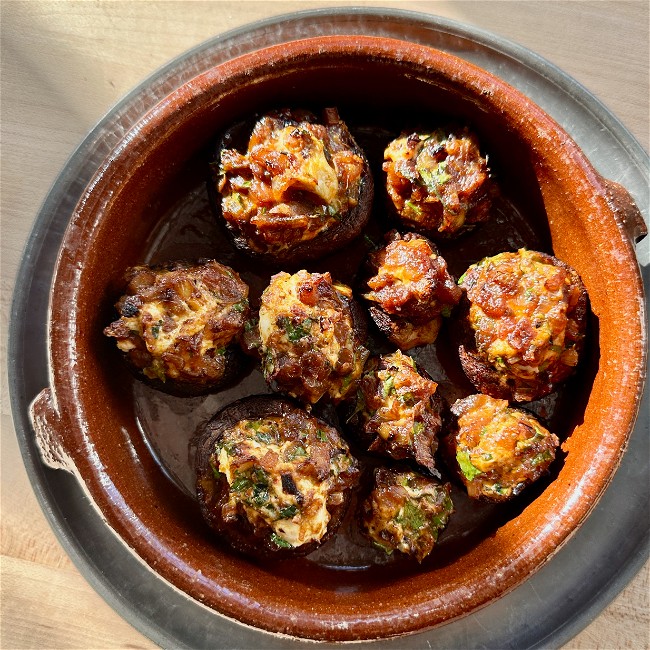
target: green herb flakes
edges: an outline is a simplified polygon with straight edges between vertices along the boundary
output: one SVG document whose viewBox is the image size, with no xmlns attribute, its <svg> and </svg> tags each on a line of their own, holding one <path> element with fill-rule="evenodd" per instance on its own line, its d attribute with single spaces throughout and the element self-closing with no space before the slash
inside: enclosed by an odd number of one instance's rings
<svg viewBox="0 0 650 650">
<path fill-rule="evenodd" d="M 545 462 L 553 460 L 553 455 L 551 451 L 545 450 L 534 457 L 531 462 L 534 467 Z"/>
<path fill-rule="evenodd" d="M 250 488 L 254 485 L 252 481 L 249 477 L 240 477 L 235 479 L 230 487 L 230 492 L 241 492 Z"/>
<path fill-rule="evenodd" d="M 298 458 L 303 458 L 308 456 L 308 454 L 304 447 L 298 445 L 292 449 L 287 453 L 286 458 L 288 461 L 292 461 Z"/>
<path fill-rule="evenodd" d="M 296 342 L 303 338 L 309 336 L 312 324 L 312 320 L 308 318 L 300 323 L 293 323 L 292 320 L 286 317 L 281 317 L 278 321 L 279 326 L 286 331 L 288 340 L 291 342 Z"/>
<path fill-rule="evenodd" d="M 279 510 L 280 518 L 285 519 L 292 519 L 299 511 L 297 506 L 293 504 L 283 508 Z"/>
<path fill-rule="evenodd" d="M 402 510 L 396 519 L 397 522 L 407 528 L 416 531 L 426 525 L 426 517 L 418 507 L 411 501 L 406 501 Z"/>
<path fill-rule="evenodd" d="M 456 458 L 462 473 L 468 481 L 472 481 L 482 473 L 482 472 L 471 463 L 469 453 L 468 451 L 457 451 Z"/>
<path fill-rule="evenodd" d="M 163 320 L 161 319 L 156 324 L 152 326 L 151 331 L 152 335 L 154 339 L 158 339 L 158 338 L 162 324 L 163 324 Z"/>
<path fill-rule="evenodd" d="M 391 393 L 394 389 L 394 384 L 395 378 L 393 375 L 389 375 L 383 382 L 382 387 L 382 397 L 387 398 Z"/>
<path fill-rule="evenodd" d="M 278 535 L 275 532 L 271 534 L 270 540 L 278 547 L 281 548 L 293 548 L 292 544 L 287 541 Z"/>
</svg>

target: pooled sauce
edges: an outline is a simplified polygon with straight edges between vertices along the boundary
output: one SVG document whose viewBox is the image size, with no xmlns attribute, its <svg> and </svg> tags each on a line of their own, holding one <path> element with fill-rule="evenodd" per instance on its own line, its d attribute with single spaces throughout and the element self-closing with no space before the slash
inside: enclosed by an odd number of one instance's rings
<svg viewBox="0 0 650 650">
<path fill-rule="evenodd" d="M 381 167 L 381 153 L 390 136 L 382 126 L 349 124 L 352 134 L 371 160 L 376 189 L 372 216 L 364 234 L 342 249 L 323 258 L 294 267 L 270 267 L 252 261 L 233 247 L 226 233 L 213 216 L 205 184 L 207 155 L 200 155 L 190 161 L 175 180 L 174 198 L 164 197 L 154 209 L 162 209 L 158 227 L 146 243 L 142 263 L 152 264 L 179 259 L 212 258 L 235 269 L 249 286 L 251 309 L 259 307 L 260 295 L 274 273 L 304 268 L 311 272 L 329 271 L 335 280 L 352 286 L 358 296 L 357 275 L 370 249 L 383 242 L 383 234 L 395 225 L 388 219 Z M 317 405 L 313 412 L 338 427 L 346 437 L 366 476 L 338 533 L 320 549 L 305 558 L 278 564 L 273 570 L 290 576 L 293 562 L 308 563 L 313 571 L 323 571 L 323 584 L 329 582 L 327 569 L 368 570 L 388 564 L 398 566 L 401 576 L 452 562 L 526 507 L 559 472 L 563 458 L 556 458 L 550 473 L 509 503 L 495 505 L 472 501 L 463 488 L 452 482 L 452 498 L 455 510 L 435 549 L 422 565 L 377 550 L 361 534 L 356 523 L 356 502 L 364 496 L 364 486 L 374 466 L 391 463 L 364 453 L 337 420 L 334 409 Z M 145 443 L 164 474 L 184 493 L 195 497 L 194 455 L 201 426 L 220 408 L 244 396 L 270 392 L 257 366 L 236 386 L 205 397 L 179 398 L 163 394 L 134 379 L 132 391 L 135 413 Z M 456 279 L 473 263 L 486 256 L 523 247 L 552 253 L 548 230 L 536 196 L 527 204 L 530 214 L 524 214 L 508 196 L 506 184 L 501 184 L 502 194 L 493 204 L 491 220 L 456 240 L 435 242 Z M 593 360 L 597 354 L 594 340 L 587 342 L 585 359 L 575 376 L 554 393 L 541 400 L 522 405 L 542 419 L 563 441 L 581 419 L 595 371 Z M 438 392 L 449 404 L 476 391 L 464 374 L 449 332 L 454 320 L 445 318 L 436 342 L 409 352 L 438 385 Z M 392 352 L 394 348 L 370 324 L 368 346 L 372 354 Z M 441 461 L 437 462 L 445 481 L 449 475 Z M 356 589 L 357 581 L 349 577 L 349 589 Z"/>
</svg>

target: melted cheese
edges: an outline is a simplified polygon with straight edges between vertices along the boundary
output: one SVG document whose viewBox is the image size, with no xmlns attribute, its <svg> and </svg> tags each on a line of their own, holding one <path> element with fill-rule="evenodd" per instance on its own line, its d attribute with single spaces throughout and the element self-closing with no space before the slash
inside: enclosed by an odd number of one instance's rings
<svg viewBox="0 0 650 650">
<path fill-rule="evenodd" d="M 330 519 L 327 502 L 332 486 L 332 478 L 319 482 L 315 477 L 306 475 L 299 470 L 302 462 L 309 462 L 310 448 L 305 442 L 300 443 L 305 453 L 292 458 L 291 453 L 298 445 L 294 440 L 263 442 L 255 438 L 248 425 L 248 421 L 244 420 L 236 425 L 228 437 L 231 442 L 236 440 L 236 451 L 232 456 L 224 446 L 218 452 L 218 470 L 225 475 L 231 488 L 229 500 L 234 508 L 240 503 L 251 524 L 263 523 L 271 527 L 277 536 L 294 547 L 322 539 L 326 532 Z M 267 481 L 268 500 L 263 504 L 251 502 L 249 490 L 231 490 L 240 481 L 260 470 L 264 471 Z M 284 492 L 282 475 L 290 475 L 301 497 L 299 501 L 296 495 Z M 261 470 L 265 466 L 264 457 L 269 453 L 278 456 L 271 471 Z M 336 475 L 340 469 L 340 460 L 334 459 L 329 477 Z M 263 420 L 257 431 L 265 432 L 270 420 Z M 283 516 L 282 512 L 288 510 L 295 513 L 291 516 Z M 243 465 L 238 459 L 246 459 Z"/>
<path fill-rule="evenodd" d="M 339 191 L 339 184 L 335 169 L 331 166 L 326 157 L 323 141 L 316 137 L 306 129 L 289 126 L 275 132 L 272 142 L 274 150 L 292 152 L 292 163 L 286 172 L 275 176 L 272 181 L 272 187 L 276 196 L 277 200 L 282 200 L 288 189 L 299 189 L 313 193 L 327 204 L 331 204 L 337 199 Z M 294 136 L 297 130 L 301 136 Z"/>
<path fill-rule="evenodd" d="M 209 320 L 231 308 L 230 304 L 225 305 L 202 283 L 194 281 L 190 290 L 179 294 L 181 307 L 172 312 L 166 308 L 162 301 L 153 301 L 144 303 L 135 317 L 121 317 L 130 330 L 137 331 L 145 342 L 148 351 L 155 357 L 159 357 L 170 348 L 179 337 L 191 337 L 200 332 L 204 332 L 200 353 L 216 346 L 214 337 L 206 326 Z M 118 341 L 118 347 L 125 352 L 132 348 L 128 341 Z M 169 327 L 169 318 L 173 319 L 173 327 Z"/>
</svg>

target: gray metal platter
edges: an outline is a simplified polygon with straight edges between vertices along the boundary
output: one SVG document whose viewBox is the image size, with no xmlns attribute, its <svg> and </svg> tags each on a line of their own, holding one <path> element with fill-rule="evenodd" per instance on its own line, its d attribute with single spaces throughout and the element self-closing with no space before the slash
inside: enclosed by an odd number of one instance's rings
<svg viewBox="0 0 650 650">
<path fill-rule="evenodd" d="M 42 465 L 27 413 L 30 402 L 48 385 L 47 324 L 48 296 L 59 246 L 75 205 L 95 170 L 131 126 L 162 98 L 194 76 L 225 60 L 267 46 L 305 37 L 332 34 L 373 34 L 417 42 L 457 55 L 493 73 L 525 93 L 565 128 L 604 177 L 622 183 L 632 195 L 648 223 L 649 157 L 636 140 L 600 102 L 558 68 L 528 50 L 489 33 L 442 18 L 398 10 L 342 8 L 294 13 L 260 22 L 221 35 L 194 48 L 163 67 L 121 100 L 96 126 L 71 157 L 44 202 L 31 233 L 16 282 L 10 328 L 8 364 L 13 417 L 23 459 L 38 501 L 63 547 L 92 586 L 124 618 L 159 646 L 171 648 L 302 648 L 309 642 L 265 633 L 226 618 L 192 600 L 151 571 L 118 540 L 89 501 L 75 478 L 66 472 L 50 469 Z M 378 648 L 552 648 L 562 646 L 597 616 L 642 567 L 650 553 L 650 434 L 650 403 L 647 385 L 637 423 L 618 472 L 589 518 L 553 558 L 521 586 L 473 614 L 422 634 L 354 645 Z M 645 242 L 636 248 L 647 294 L 650 283 L 650 249 Z"/>
</svg>

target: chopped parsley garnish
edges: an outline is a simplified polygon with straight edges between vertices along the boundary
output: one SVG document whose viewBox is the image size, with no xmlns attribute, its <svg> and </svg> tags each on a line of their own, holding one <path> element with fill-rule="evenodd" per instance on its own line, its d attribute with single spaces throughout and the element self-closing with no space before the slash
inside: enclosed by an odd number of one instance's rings
<svg viewBox="0 0 650 650">
<path fill-rule="evenodd" d="M 472 481 L 478 476 L 483 473 L 473 465 L 470 460 L 469 451 L 457 451 L 456 458 L 462 473 L 468 481 Z"/>
<path fill-rule="evenodd" d="M 227 442 L 220 442 L 216 447 L 216 451 L 218 455 L 223 448 L 228 456 L 233 456 L 236 452 L 236 443 L 231 441 Z"/>
<path fill-rule="evenodd" d="M 258 319 L 254 318 L 254 319 L 247 320 L 245 324 L 244 325 L 244 331 L 248 333 L 249 332 L 258 326 Z"/>
<path fill-rule="evenodd" d="M 293 504 L 280 509 L 279 514 L 282 519 L 290 519 L 294 517 L 299 511 L 296 505 Z"/>
<path fill-rule="evenodd" d="M 426 517 L 418 507 L 412 501 L 406 501 L 402 510 L 396 519 L 396 522 L 412 530 L 418 530 L 426 524 Z"/>
<path fill-rule="evenodd" d="M 401 394 L 398 399 L 402 403 L 406 406 L 410 407 L 414 406 L 416 402 L 416 398 L 412 392 L 408 391 L 408 392 Z"/>
<path fill-rule="evenodd" d="M 353 379 L 353 374 L 351 373 L 343 377 L 341 387 L 342 385 L 342 390 L 346 390 L 350 385 Z"/>
<path fill-rule="evenodd" d="M 256 507 L 260 508 L 269 502 L 270 496 L 266 485 L 256 484 L 253 489 L 252 502 Z"/>
<path fill-rule="evenodd" d="M 387 545 L 382 544 L 376 540 L 373 539 L 372 542 L 375 547 L 383 551 L 388 555 L 391 556 L 394 550 L 393 548 Z"/>
<path fill-rule="evenodd" d="M 267 432 L 259 431 L 257 431 L 255 437 L 257 441 L 267 444 L 273 442 L 273 438 L 271 434 Z"/>
<path fill-rule="evenodd" d="M 426 425 L 422 422 L 414 422 L 413 427 L 413 431 L 414 435 L 416 435 L 421 434 L 424 430 Z"/>
<path fill-rule="evenodd" d="M 325 431 L 319 428 L 318 428 L 316 433 L 318 440 L 322 442 L 326 442 L 328 440 L 327 435 Z"/>
<path fill-rule="evenodd" d="M 428 190 L 436 193 L 441 185 L 443 185 L 449 181 L 451 177 L 447 172 L 447 161 L 441 161 L 432 169 L 421 166 L 418 170 L 422 179 Z"/>
<path fill-rule="evenodd" d="M 532 460 L 532 466 L 536 466 L 544 462 L 549 461 L 553 459 L 553 454 L 549 450 L 545 450 L 535 456 Z"/>
<path fill-rule="evenodd" d="M 310 318 L 305 319 L 302 323 L 294 324 L 288 317 L 281 317 L 278 321 L 279 326 L 286 331 L 288 340 L 291 342 L 296 342 L 303 338 L 309 336 L 312 322 Z"/>
<path fill-rule="evenodd" d="M 291 461 L 299 457 L 306 457 L 309 455 L 303 446 L 298 445 L 288 452 L 286 456 L 287 460 Z"/>
<path fill-rule="evenodd" d="M 163 320 L 162 319 L 158 321 L 158 323 L 152 326 L 151 331 L 153 338 L 156 339 L 158 338 L 162 324 L 163 324 Z"/>
<path fill-rule="evenodd" d="M 394 389 L 394 384 L 395 378 L 393 375 L 389 375 L 383 382 L 382 387 L 382 397 L 387 398 Z"/>
<path fill-rule="evenodd" d="M 422 215 L 422 208 L 412 201 L 410 200 L 406 200 L 405 203 L 405 207 L 409 208 L 409 209 L 417 215 L 420 216 Z"/>
<path fill-rule="evenodd" d="M 293 548 L 292 544 L 287 541 L 278 535 L 275 532 L 271 534 L 270 540 L 278 547 L 281 548 Z"/>
<path fill-rule="evenodd" d="M 240 492 L 248 489 L 253 486 L 252 480 L 248 477 L 238 477 L 230 486 L 230 491 L 235 492 Z"/>
<path fill-rule="evenodd" d="M 236 303 L 232 306 L 232 310 L 239 313 L 243 312 L 248 306 L 248 299 L 244 299 L 237 303 Z"/>
</svg>

